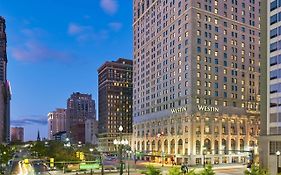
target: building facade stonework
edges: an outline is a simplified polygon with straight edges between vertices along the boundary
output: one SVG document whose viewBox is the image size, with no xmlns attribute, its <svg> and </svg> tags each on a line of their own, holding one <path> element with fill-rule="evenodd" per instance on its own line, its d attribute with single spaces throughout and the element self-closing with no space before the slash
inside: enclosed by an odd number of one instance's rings
<svg viewBox="0 0 281 175">
<path fill-rule="evenodd" d="M 260 131 L 259 127 L 260 95 L 259 89 L 260 67 L 260 52 L 259 43 L 260 37 L 259 18 L 260 1 L 241 1 L 235 0 L 231 1 L 221 0 L 207 1 L 197 0 L 191 1 L 177 0 L 134 0 L 134 16 L 133 31 L 134 35 L 133 82 L 133 132 L 132 149 L 137 152 L 140 159 L 148 159 L 156 162 L 169 163 L 175 162 L 179 164 L 185 162 L 191 165 L 207 162 L 214 163 L 237 163 L 251 162 L 256 158 L 257 150 L 257 139 Z"/>
</svg>

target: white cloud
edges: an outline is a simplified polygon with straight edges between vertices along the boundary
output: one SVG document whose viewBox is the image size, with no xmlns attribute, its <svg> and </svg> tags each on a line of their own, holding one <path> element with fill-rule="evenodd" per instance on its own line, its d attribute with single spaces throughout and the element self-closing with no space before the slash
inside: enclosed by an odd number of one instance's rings
<svg viewBox="0 0 281 175">
<path fill-rule="evenodd" d="M 115 31 L 119 31 L 122 27 L 122 23 L 118 22 L 111 22 L 113 23 L 109 23 L 109 27 L 113 30 Z"/>
<path fill-rule="evenodd" d="M 118 4 L 116 0 L 101 0 L 100 3 L 101 8 L 107 13 L 110 14 L 115 14 L 117 12 L 118 8 Z"/>
</svg>

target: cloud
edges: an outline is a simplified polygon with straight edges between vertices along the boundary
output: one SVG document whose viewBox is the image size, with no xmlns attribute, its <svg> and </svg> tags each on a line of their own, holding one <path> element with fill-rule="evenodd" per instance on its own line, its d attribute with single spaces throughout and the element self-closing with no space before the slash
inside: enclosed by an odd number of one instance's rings
<svg viewBox="0 0 281 175">
<path fill-rule="evenodd" d="M 68 34 L 73 35 L 75 35 L 89 31 L 92 31 L 93 30 L 91 26 L 85 26 L 73 23 L 70 23 L 68 27 Z"/>
<path fill-rule="evenodd" d="M 118 22 L 111 22 L 113 23 L 109 23 L 109 27 L 113 30 L 115 31 L 119 31 L 122 27 L 122 23 Z"/>
<path fill-rule="evenodd" d="M 103 30 L 96 32 L 92 26 L 82 25 L 74 23 L 70 23 L 68 27 L 68 34 L 71 36 L 75 37 L 78 42 L 96 41 L 99 41 L 107 38 L 108 37 L 108 33 L 107 30 Z"/>
<path fill-rule="evenodd" d="M 112 15 L 116 13 L 118 9 L 118 5 L 116 0 L 101 0 L 100 3 L 101 8 L 107 13 Z"/>
<path fill-rule="evenodd" d="M 35 40 L 27 40 L 22 46 L 18 47 L 11 48 L 11 53 L 14 58 L 20 61 L 30 62 L 34 62 L 46 60 L 54 60 L 61 61 L 65 62 L 70 60 L 74 58 L 75 56 L 71 53 L 70 53 L 63 51 L 54 49 L 46 45 Z"/>
<path fill-rule="evenodd" d="M 48 123 L 46 116 L 34 115 L 30 116 L 23 116 L 19 119 L 17 119 L 11 120 L 11 125 L 14 126 L 19 126 L 34 125 L 34 124 L 37 125 L 47 125 Z"/>
<path fill-rule="evenodd" d="M 51 38 L 50 34 L 46 31 L 40 28 L 25 28 L 20 31 L 21 35 L 20 41 L 17 43 L 20 43 L 11 47 L 11 53 L 12 57 L 19 61 L 26 62 L 34 62 L 48 60 L 60 61 L 65 62 L 74 59 L 75 55 L 72 53 L 67 52 L 62 49 L 59 49 L 52 47 L 53 45 L 44 42 L 45 38 Z"/>
</svg>

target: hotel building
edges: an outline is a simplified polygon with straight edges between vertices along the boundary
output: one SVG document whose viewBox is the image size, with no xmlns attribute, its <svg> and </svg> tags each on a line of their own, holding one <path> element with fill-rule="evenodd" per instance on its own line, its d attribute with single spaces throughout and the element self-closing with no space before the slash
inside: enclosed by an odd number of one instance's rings
<svg viewBox="0 0 281 175">
<path fill-rule="evenodd" d="M 98 83 L 99 87 L 98 91 L 99 111 L 98 129 L 99 137 L 99 146 L 105 151 L 115 151 L 116 149 L 113 143 L 113 140 L 119 138 L 121 133 L 118 129 L 121 125 L 123 128 L 122 134 L 124 139 L 130 140 L 130 137 L 132 133 L 132 101 L 133 87 L 132 83 L 133 71 L 133 64 L 132 60 L 120 58 L 116 61 L 106 62 L 98 69 Z"/>
<path fill-rule="evenodd" d="M 178 164 L 185 162 L 190 165 L 201 164 L 208 162 L 213 163 L 242 163 L 252 161 L 257 153 L 257 139 L 259 134 L 260 98 L 259 80 L 260 76 L 260 36 L 260 19 L 259 15 L 260 5 L 260 0 L 138 0 L 134 0 L 133 43 L 134 47 L 133 64 L 133 135 L 132 148 L 137 154 L 138 158 L 151 160 L 160 163 L 170 163 L 174 161 Z"/>
<path fill-rule="evenodd" d="M 8 59 L 7 61 L 6 45 L 7 41 L 6 34 L 5 30 L 6 30 L 5 20 L 4 18 L 0 16 L 0 144 L 3 143 L 8 143 L 10 140 L 10 106 L 11 94 L 10 85 L 7 79 L 7 65 Z"/>
<path fill-rule="evenodd" d="M 281 14 L 281 0 L 263 0 L 261 8 L 261 55 L 262 59 L 261 74 L 261 82 L 263 82 L 261 85 L 261 126 L 260 149 L 260 155 L 261 165 L 268 169 L 271 174 L 277 174 L 277 165 L 281 166 L 281 161 L 277 162 L 278 158 L 276 154 L 278 151 L 281 152 L 281 83 Z M 279 173 L 281 172 L 281 168 L 279 168 Z"/>
</svg>

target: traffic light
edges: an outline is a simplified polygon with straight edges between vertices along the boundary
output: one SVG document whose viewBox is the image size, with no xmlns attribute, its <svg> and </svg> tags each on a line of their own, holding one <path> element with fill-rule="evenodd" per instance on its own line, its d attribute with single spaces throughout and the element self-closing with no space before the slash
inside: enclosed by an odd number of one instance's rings
<svg viewBox="0 0 281 175">
<path fill-rule="evenodd" d="M 85 160 L 85 157 L 83 152 L 80 152 L 80 160 Z"/>
<path fill-rule="evenodd" d="M 80 156 L 80 152 L 76 152 L 76 157 L 79 158 Z"/>
<path fill-rule="evenodd" d="M 54 158 L 50 158 L 50 167 L 53 168 L 54 166 Z"/>
</svg>

